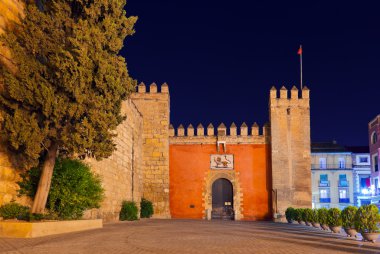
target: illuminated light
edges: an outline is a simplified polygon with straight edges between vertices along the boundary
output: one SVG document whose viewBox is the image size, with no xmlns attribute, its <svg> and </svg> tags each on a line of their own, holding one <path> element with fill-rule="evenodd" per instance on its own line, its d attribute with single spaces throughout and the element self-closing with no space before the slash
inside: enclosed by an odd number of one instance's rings
<svg viewBox="0 0 380 254">
<path fill-rule="evenodd" d="M 371 192 L 367 189 L 362 189 L 361 192 L 362 194 L 366 195 L 370 193 Z"/>
</svg>

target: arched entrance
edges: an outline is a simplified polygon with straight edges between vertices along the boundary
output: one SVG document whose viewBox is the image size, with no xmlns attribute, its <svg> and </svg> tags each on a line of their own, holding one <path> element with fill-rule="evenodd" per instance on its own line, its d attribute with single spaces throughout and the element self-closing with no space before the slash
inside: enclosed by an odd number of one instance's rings
<svg viewBox="0 0 380 254">
<path fill-rule="evenodd" d="M 232 183 L 228 180 L 224 178 L 219 178 L 213 182 L 212 187 L 212 209 L 211 213 L 212 219 L 232 220 L 234 219 L 233 198 L 233 187 Z"/>
</svg>

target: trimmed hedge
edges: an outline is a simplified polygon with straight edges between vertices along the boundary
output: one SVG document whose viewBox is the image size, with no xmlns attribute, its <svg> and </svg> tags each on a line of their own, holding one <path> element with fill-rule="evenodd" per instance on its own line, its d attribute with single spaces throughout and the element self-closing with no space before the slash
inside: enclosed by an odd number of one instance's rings
<svg viewBox="0 0 380 254">
<path fill-rule="evenodd" d="M 135 202 L 131 201 L 123 201 L 121 209 L 119 216 L 119 220 L 122 221 L 126 221 L 124 220 L 130 221 L 137 220 L 138 218 L 138 209 Z"/>
<path fill-rule="evenodd" d="M 319 209 L 318 210 L 318 222 L 322 225 L 328 225 L 328 209 L 326 208 L 321 208 Z"/>
<path fill-rule="evenodd" d="M 355 216 L 358 210 L 358 208 L 353 206 L 348 206 L 342 210 L 341 216 L 342 218 L 342 223 L 343 227 L 347 229 L 351 229 L 355 228 Z"/>
<path fill-rule="evenodd" d="M 29 212 L 29 207 L 21 205 L 17 203 L 13 202 L 2 205 L 0 208 L 0 217 L 3 217 L 3 219 L 16 219 L 24 217 L 26 217 Z"/>
<path fill-rule="evenodd" d="M 327 218 L 328 224 L 330 227 L 341 226 L 342 226 L 342 222 L 341 213 L 340 209 L 336 208 L 330 208 L 328 212 L 328 216 Z"/>
<path fill-rule="evenodd" d="M 359 208 L 355 216 L 355 228 L 360 232 L 368 233 L 372 233 L 379 232 L 379 228 L 377 225 L 380 221 L 380 217 L 379 210 L 377 206 L 373 204 L 369 204 L 371 205 L 365 205 Z"/>
<path fill-rule="evenodd" d="M 140 213 L 140 217 L 143 218 L 149 218 L 153 215 L 154 211 L 152 202 L 143 198 L 142 197 L 140 204 L 141 209 Z"/>
</svg>

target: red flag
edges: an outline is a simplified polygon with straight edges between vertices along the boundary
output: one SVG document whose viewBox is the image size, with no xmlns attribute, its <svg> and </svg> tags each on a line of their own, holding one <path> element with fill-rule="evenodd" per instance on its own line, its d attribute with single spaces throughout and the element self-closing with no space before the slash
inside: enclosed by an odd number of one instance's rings
<svg viewBox="0 0 380 254">
<path fill-rule="evenodd" d="M 302 55 L 302 46 L 300 46 L 300 47 L 297 54 L 300 55 Z"/>
</svg>

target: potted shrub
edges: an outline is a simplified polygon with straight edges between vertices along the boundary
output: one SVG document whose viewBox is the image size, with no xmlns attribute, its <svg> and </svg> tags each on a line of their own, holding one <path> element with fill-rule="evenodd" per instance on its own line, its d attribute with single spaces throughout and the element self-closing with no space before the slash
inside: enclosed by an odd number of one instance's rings
<svg viewBox="0 0 380 254">
<path fill-rule="evenodd" d="M 355 217 L 356 213 L 358 210 L 358 208 L 353 206 L 349 206 L 342 210 L 341 216 L 342 218 L 342 223 L 344 230 L 347 234 L 347 236 L 352 237 L 356 237 L 357 235 L 357 231 L 355 228 Z"/>
<path fill-rule="evenodd" d="M 303 208 L 299 208 L 299 217 L 302 223 L 299 224 L 306 224 L 306 216 L 305 209 Z"/>
<path fill-rule="evenodd" d="M 301 208 L 297 208 L 296 210 L 295 208 L 294 215 L 294 219 L 300 224 L 302 224 Z"/>
<path fill-rule="evenodd" d="M 379 229 L 377 225 L 380 221 L 379 209 L 378 209 L 376 205 L 372 204 L 370 205 L 365 205 L 359 208 L 355 216 L 355 228 L 362 234 L 363 238 L 363 240 L 374 242 L 378 239 L 380 233 Z"/>
<path fill-rule="evenodd" d="M 337 208 L 330 208 L 328 212 L 328 224 L 330 228 L 333 233 L 340 233 L 341 228 L 342 224 L 341 211 Z"/>
<path fill-rule="evenodd" d="M 328 219 L 327 221 L 328 215 L 328 209 L 326 208 L 321 208 L 319 209 L 318 210 L 318 221 L 320 224 L 322 229 L 325 230 L 329 230 L 328 223 Z"/>
<path fill-rule="evenodd" d="M 293 222 L 295 219 L 295 209 L 291 207 L 290 207 L 286 209 L 285 214 L 286 218 L 288 222 L 289 223 L 293 223 Z"/>
<path fill-rule="evenodd" d="M 307 226 L 311 226 L 312 219 L 313 213 L 312 209 L 308 208 L 305 208 L 304 211 L 304 219 L 305 223 Z"/>
<path fill-rule="evenodd" d="M 313 209 L 312 212 L 311 218 L 311 222 L 313 226 L 313 227 L 318 228 L 320 228 L 319 218 L 318 215 L 318 211 L 317 209 Z"/>
</svg>

